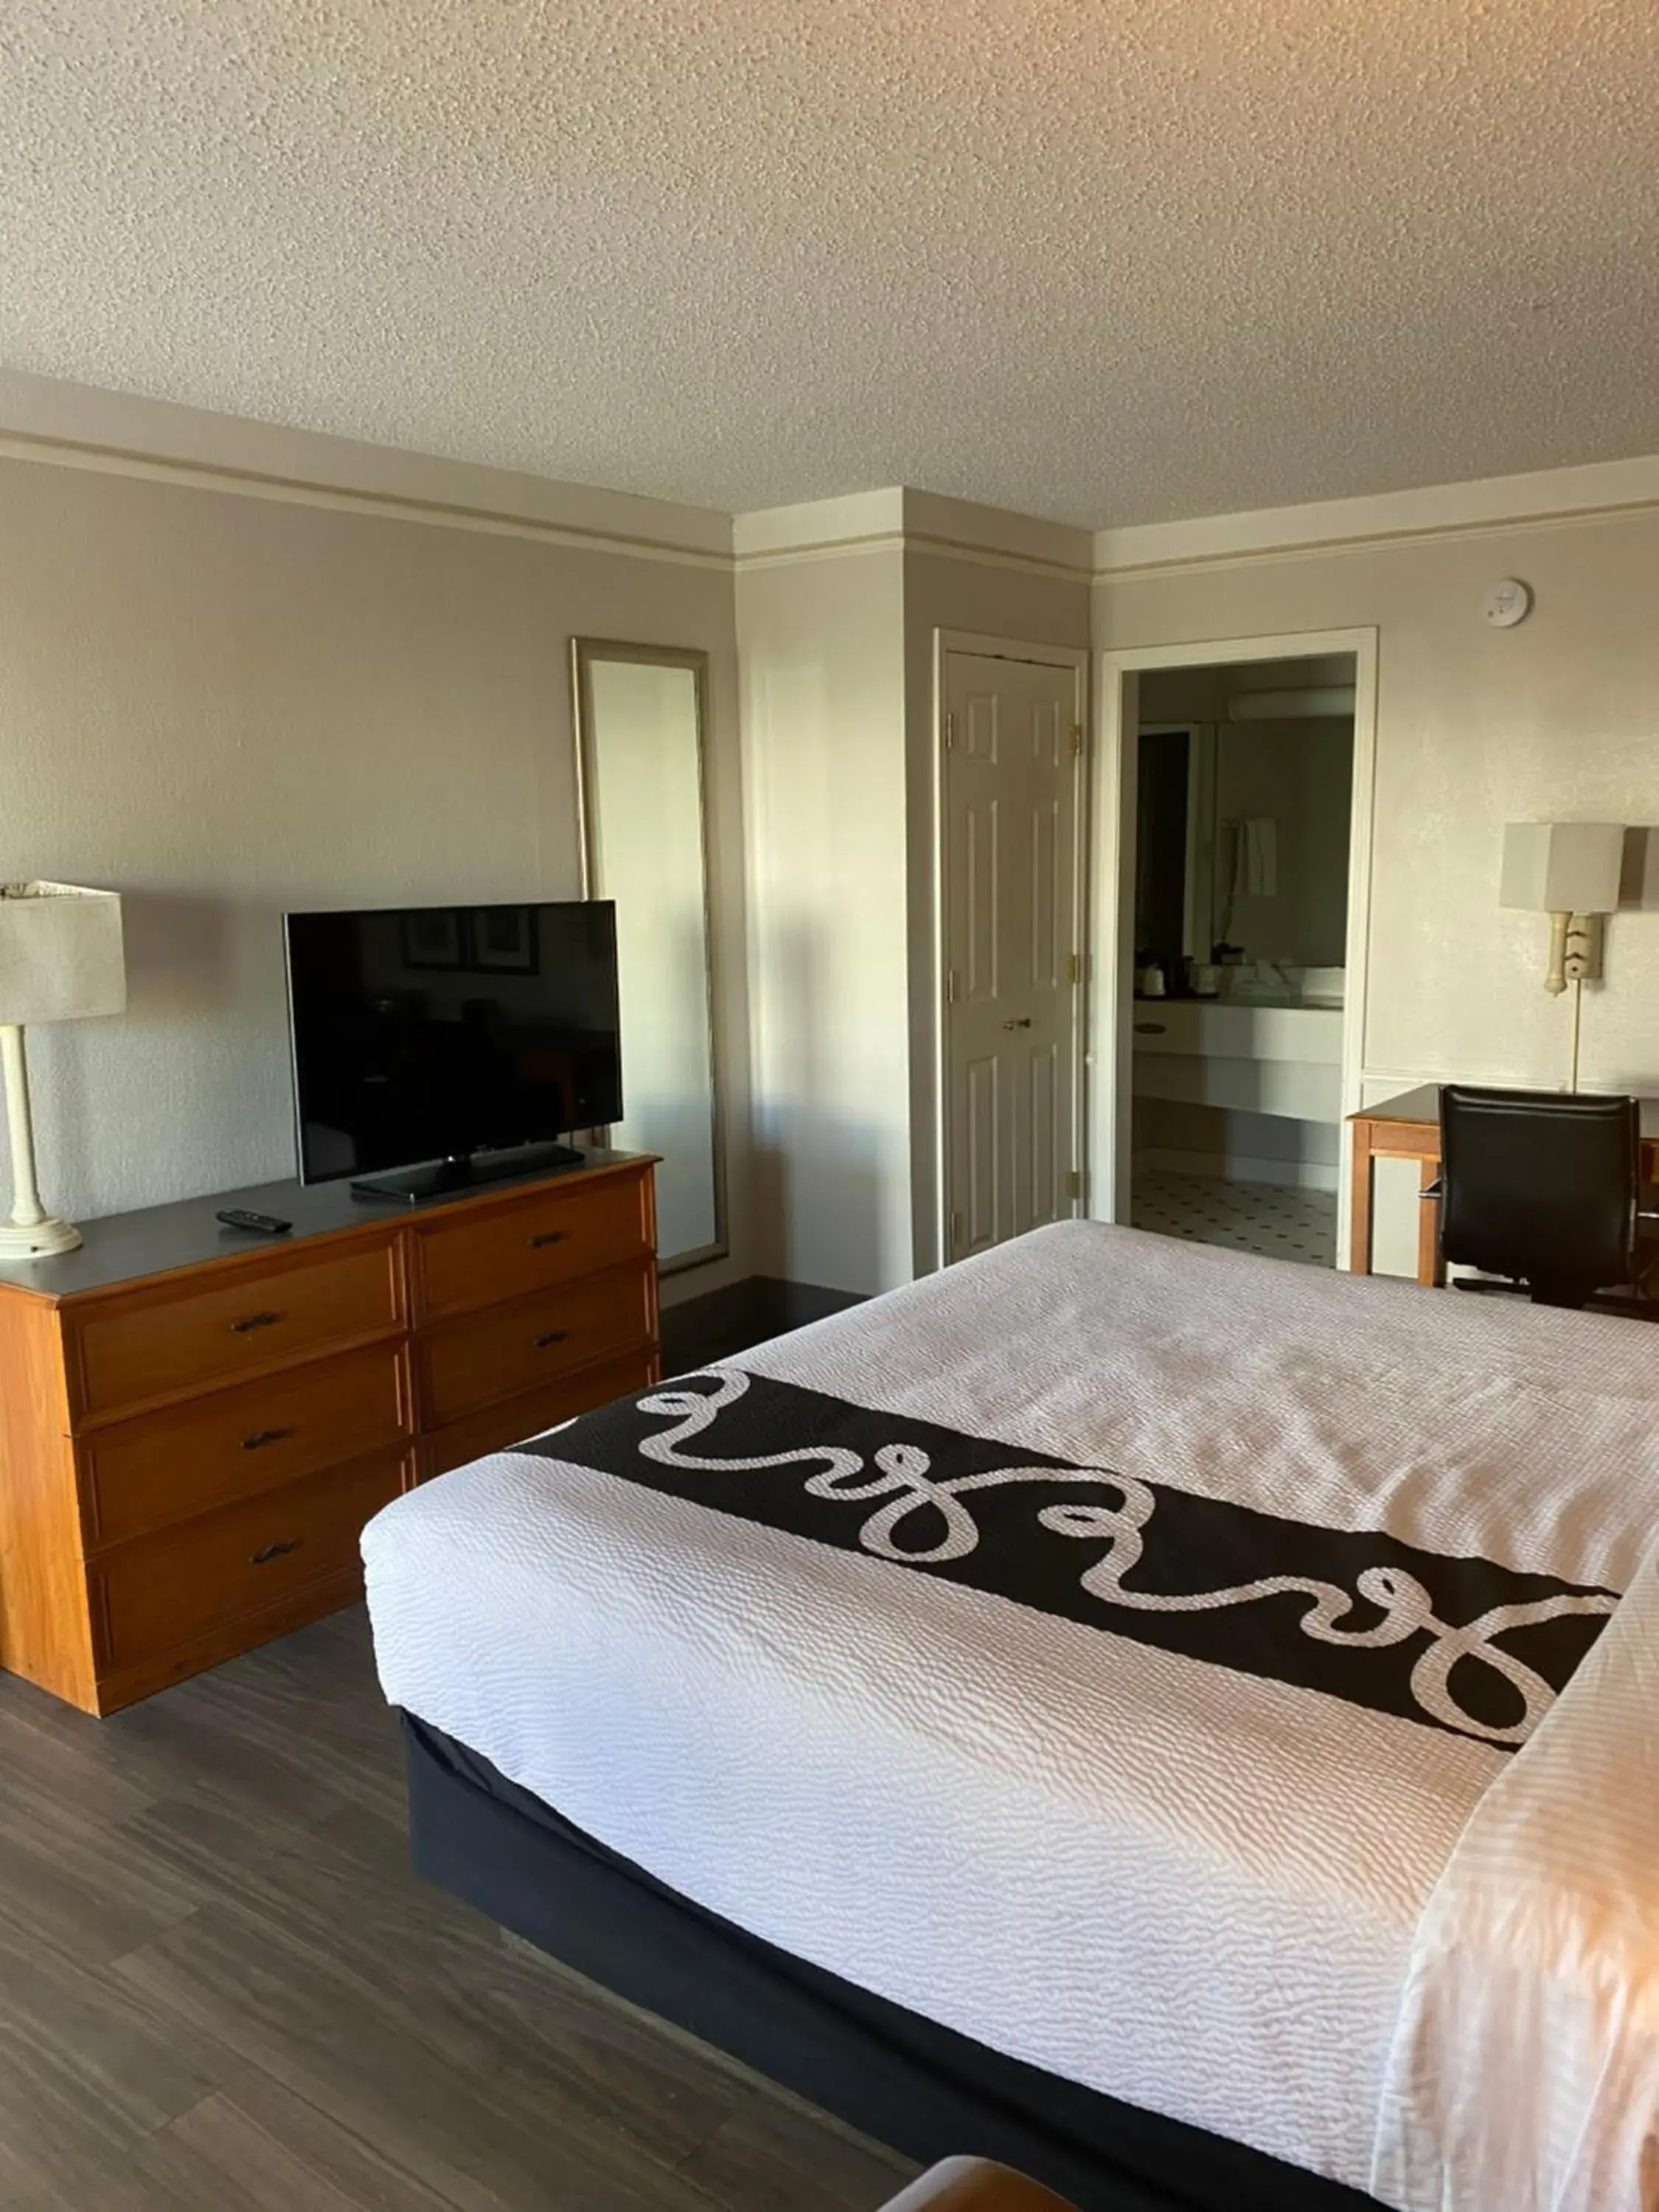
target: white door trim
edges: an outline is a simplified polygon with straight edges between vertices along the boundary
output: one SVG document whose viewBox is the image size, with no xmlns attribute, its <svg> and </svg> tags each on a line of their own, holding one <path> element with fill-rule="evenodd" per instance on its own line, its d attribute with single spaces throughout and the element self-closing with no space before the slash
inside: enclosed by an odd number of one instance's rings
<svg viewBox="0 0 1659 2212">
<path fill-rule="evenodd" d="M 1088 948 L 1091 916 L 1091 756 L 1088 690 L 1092 653 L 1086 647 L 1067 647 L 936 627 L 933 659 L 932 772 L 930 797 L 934 826 L 932 944 L 935 1176 L 933 1252 L 918 1273 L 938 1270 L 949 1259 L 949 1114 L 945 912 L 947 823 L 944 795 L 946 665 L 950 654 L 958 653 L 1068 669 L 1073 672 L 1073 719 L 1085 732 L 1085 752 L 1079 763 L 1078 896 L 1085 952 L 1085 979 L 1078 990 L 1074 1066 L 1078 1088 L 1074 1119 L 1085 1192 L 1080 1210 L 1089 1212 L 1091 1139 L 1088 1087 Z"/>
<path fill-rule="evenodd" d="M 1341 1076 L 1342 1164 L 1339 1182 L 1338 1266 L 1346 1266 L 1349 1246 L 1351 1134 L 1345 1118 L 1360 1107 L 1369 978 L 1376 757 L 1378 630 L 1366 627 L 1114 650 L 1100 654 L 1091 866 L 1098 894 L 1091 908 L 1091 1024 L 1086 1060 L 1097 1077 L 1088 1085 L 1091 1216 L 1105 1220 L 1127 1221 L 1133 1041 L 1126 1015 L 1132 1000 L 1133 872 L 1132 862 L 1135 822 L 1135 750 L 1124 743 L 1126 730 L 1138 724 L 1138 677 L 1152 670 L 1352 653 L 1356 690 Z"/>
</svg>

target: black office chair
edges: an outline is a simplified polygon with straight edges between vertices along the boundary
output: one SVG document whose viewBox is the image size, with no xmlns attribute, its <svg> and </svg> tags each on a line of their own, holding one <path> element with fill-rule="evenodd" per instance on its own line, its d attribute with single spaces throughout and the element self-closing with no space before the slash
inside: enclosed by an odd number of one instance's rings
<svg viewBox="0 0 1659 2212">
<path fill-rule="evenodd" d="M 1587 1305 L 1601 1292 L 1638 1281 L 1639 1224 L 1652 1218 L 1639 1181 L 1639 1115 L 1634 1099 L 1445 1085 L 1441 1090 L 1440 1251 L 1443 1261 L 1486 1270 L 1502 1282 L 1459 1280 L 1462 1289 L 1498 1290 L 1523 1285 L 1534 1303 L 1574 1308 Z M 1621 1311 L 1638 1310 L 1627 1300 L 1603 1302 Z"/>
</svg>

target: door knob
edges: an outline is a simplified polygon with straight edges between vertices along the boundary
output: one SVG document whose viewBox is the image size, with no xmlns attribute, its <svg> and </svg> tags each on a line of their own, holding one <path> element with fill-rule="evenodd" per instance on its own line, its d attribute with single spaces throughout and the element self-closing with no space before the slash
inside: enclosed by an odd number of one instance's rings
<svg viewBox="0 0 1659 2212">
<path fill-rule="evenodd" d="M 1032 1017 L 1008 1018 L 1003 1022 L 1002 1026 L 1006 1031 L 1032 1028 Z"/>
</svg>

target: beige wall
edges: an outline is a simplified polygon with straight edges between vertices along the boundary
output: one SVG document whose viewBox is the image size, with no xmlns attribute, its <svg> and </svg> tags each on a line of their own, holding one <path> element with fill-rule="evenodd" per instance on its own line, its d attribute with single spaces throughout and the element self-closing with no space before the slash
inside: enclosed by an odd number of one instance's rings
<svg viewBox="0 0 1659 2212">
<path fill-rule="evenodd" d="M 935 1264 L 937 981 L 933 971 L 935 634 L 945 629 L 1087 649 L 1088 585 L 1001 562 L 902 546 L 896 532 L 879 545 L 744 562 L 737 580 L 751 905 L 751 977 L 758 1206 L 774 1230 L 766 1265 L 789 1279 L 866 1293 L 891 1287 Z"/>
<path fill-rule="evenodd" d="M 1096 642 L 1108 649 L 1376 625 L 1380 639 L 1370 992 L 1363 1060 L 1376 1084 L 1447 1075 L 1552 1085 L 1566 1076 L 1566 1012 L 1541 989 L 1546 927 L 1540 918 L 1499 910 L 1497 895 L 1503 823 L 1534 817 L 1655 823 L 1659 805 L 1659 514 L 1639 513 L 1398 544 L 1322 549 L 1109 578 L 1096 586 Z M 1659 1088 L 1659 914 L 1620 915 L 1608 930 L 1607 982 L 1586 991 L 1583 1079 L 1588 1086 Z M 1508 574 L 1532 582 L 1537 611 L 1518 630 L 1494 631 L 1480 617 L 1485 586 Z"/>
<path fill-rule="evenodd" d="M 738 635 L 743 669 L 743 738 L 749 884 L 754 1154 L 757 1209 L 767 1227 L 760 1262 L 768 1272 L 838 1290 L 872 1292 L 908 1279 L 911 1271 L 902 554 L 893 545 L 744 566 L 737 581 Z"/>
<path fill-rule="evenodd" d="M 278 916 L 289 905 L 566 895 L 578 881 L 567 645 L 574 633 L 707 647 L 712 658 L 711 836 L 733 1251 L 729 1266 L 677 1279 L 681 1297 L 758 1268 L 858 1291 L 905 1280 L 934 1253 L 933 651 L 939 628 L 1081 647 L 1124 647 L 1376 626 L 1380 680 L 1366 1092 L 1444 1073 L 1549 1084 L 1565 1072 L 1565 1011 L 1542 991 L 1543 923 L 1495 905 L 1502 823 L 1533 815 L 1659 822 L 1659 516 L 1649 512 L 1411 541 L 1205 561 L 1085 584 L 1054 570 L 905 541 L 908 505 L 883 497 L 880 542 L 725 565 L 729 525 L 689 514 L 675 522 L 684 558 L 560 539 L 561 530 L 654 531 L 593 492 L 567 517 L 547 486 L 489 499 L 496 525 L 463 526 L 448 477 L 421 492 L 451 511 L 417 521 L 318 491 L 0 459 L 0 875 L 45 873 L 119 887 L 128 897 L 131 1012 L 34 1037 L 41 1160 L 50 1199 L 82 1215 L 289 1171 L 293 1158 Z M 1607 981 L 1585 1005 L 1583 1071 L 1589 1084 L 1659 1088 L 1659 915 L 1629 914 L 1609 932 Z M 1505 573 L 1533 582 L 1538 611 L 1519 631 L 1494 633 L 1480 620 L 1482 587 Z M 277 473 L 313 469 L 309 444 Z M 341 447 L 340 472 L 372 461 Z M 228 456 L 190 449 L 204 471 Z"/>
<path fill-rule="evenodd" d="M 293 1171 L 280 915 L 286 907 L 574 896 L 578 875 L 568 649 L 573 632 L 702 647 L 712 655 L 716 855 L 728 1033 L 728 1126 L 741 1142 L 744 1033 L 732 585 L 726 569 L 130 476 L 9 459 L 0 465 L 0 875 L 49 875 L 120 889 L 126 899 L 131 1006 L 124 1018 L 35 1032 L 31 1040 L 42 1176 L 49 1201 L 82 1217 Z M 733 1271 L 744 1273 L 746 1219 L 737 1219 Z M 728 1176 L 740 1213 L 750 1179 Z"/>
</svg>

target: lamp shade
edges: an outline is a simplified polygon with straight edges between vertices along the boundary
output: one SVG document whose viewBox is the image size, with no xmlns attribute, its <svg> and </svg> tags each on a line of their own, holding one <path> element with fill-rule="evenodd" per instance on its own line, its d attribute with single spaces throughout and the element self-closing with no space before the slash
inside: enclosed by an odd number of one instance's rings
<svg viewBox="0 0 1659 2212">
<path fill-rule="evenodd" d="M 40 881 L 0 886 L 0 1025 L 21 1026 L 120 1012 L 126 1003 L 120 896 L 114 893 Z"/>
<path fill-rule="evenodd" d="M 1523 823 L 1505 826 L 1499 902 L 1502 906 L 1556 914 L 1608 914 L 1618 908 L 1625 832 L 1623 825 L 1576 823 Z"/>
</svg>

